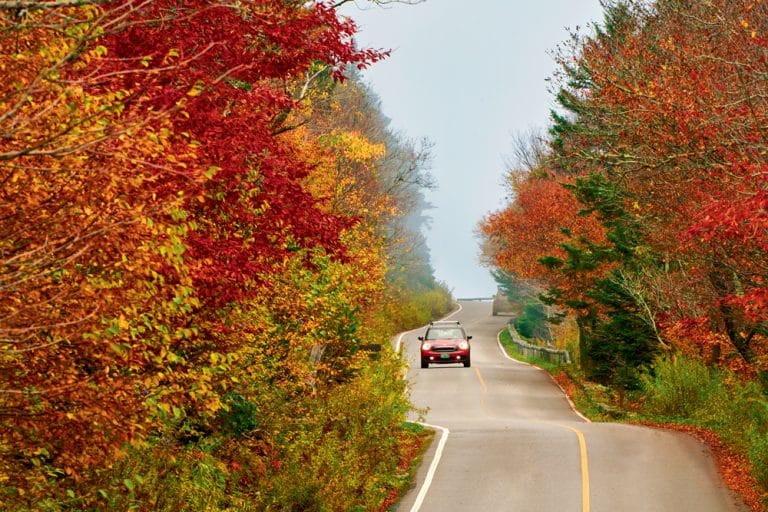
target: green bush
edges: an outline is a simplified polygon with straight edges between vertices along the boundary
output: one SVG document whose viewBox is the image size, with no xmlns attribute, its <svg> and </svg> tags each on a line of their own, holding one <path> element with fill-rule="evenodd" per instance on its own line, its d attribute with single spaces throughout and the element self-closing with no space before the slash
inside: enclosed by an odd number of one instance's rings
<svg viewBox="0 0 768 512">
<path fill-rule="evenodd" d="M 426 324 L 430 321 L 438 319 L 446 315 L 453 307 L 454 303 L 450 291 L 443 285 L 438 283 L 434 288 L 427 290 L 412 290 L 405 288 L 398 289 L 379 312 L 377 320 L 377 330 L 388 336 L 393 333 L 412 329 Z"/>
<path fill-rule="evenodd" d="M 647 398 L 646 407 L 647 411 L 653 415 L 665 417 L 692 417 L 717 395 L 721 387 L 721 383 L 718 373 L 708 367 L 702 362 L 682 357 L 657 358 L 651 373 L 643 375 L 642 379 Z"/>
<path fill-rule="evenodd" d="M 534 334 L 535 324 L 529 318 L 525 317 L 520 317 L 515 320 L 514 324 L 516 329 L 520 335 L 526 338 L 532 338 Z"/>
<path fill-rule="evenodd" d="M 226 410 L 222 410 L 209 427 L 220 426 L 219 430 L 207 430 L 192 438 L 182 436 L 184 420 L 169 424 L 166 432 L 157 432 L 145 445 L 128 448 L 112 467 L 98 470 L 88 482 L 81 482 L 75 490 L 30 504 L 27 508 L 12 508 L 14 512 L 102 510 L 106 511 L 149 510 L 160 512 L 191 511 L 278 511 L 353 512 L 377 509 L 392 489 L 403 489 L 409 475 L 401 468 L 399 443 L 403 436 L 417 435 L 419 427 L 404 423 L 410 407 L 402 377 L 403 362 L 390 351 L 383 351 L 376 362 L 360 356 L 353 378 L 322 389 L 287 391 L 266 385 L 225 396 Z"/>
<path fill-rule="evenodd" d="M 270 478 L 270 488 L 262 490 L 265 510 L 335 512 L 375 509 L 395 483 L 397 478 L 397 442 L 406 414 L 410 407 L 404 392 L 405 383 L 398 376 L 401 367 L 398 361 L 383 358 L 381 366 L 364 368 L 356 379 L 312 399 L 310 404 L 312 415 L 294 424 L 294 430 L 284 436 L 278 456 L 281 465 Z"/>
<path fill-rule="evenodd" d="M 167 418 L 167 424 L 153 431 L 140 446 L 126 446 L 111 468 L 96 468 L 84 479 L 66 487 L 59 476 L 52 477 L 51 487 L 60 491 L 24 508 L 11 508 L 15 512 L 102 510 L 107 511 L 144 510 L 171 512 L 181 509 L 192 511 L 281 511 L 354 512 L 377 509 L 393 489 L 404 489 L 411 476 L 398 465 L 404 452 L 399 442 L 416 436 L 417 427 L 404 423 L 410 407 L 402 374 L 403 361 L 390 350 L 382 350 L 378 360 L 370 360 L 365 353 L 350 358 L 343 374 L 336 372 L 329 379 L 303 380 L 277 379 L 273 369 L 265 365 L 264 350 L 273 348 L 255 343 L 233 372 L 233 380 L 220 390 L 223 408 L 213 411 L 186 410 Z M 402 291 L 404 301 L 389 301 L 370 319 L 361 341 L 383 343 L 398 327 L 412 328 L 444 315 L 453 307 L 449 290 L 440 284 L 428 291 Z M 269 352 L 270 361 L 289 365 Z"/>
<path fill-rule="evenodd" d="M 227 409 L 221 411 L 220 415 L 224 431 L 232 434 L 236 436 L 241 436 L 252 431 L 258 427 L 258 423 L 256 415 L 257 409 L 255 404 L 239 394 L 233 393 L 225 396 L 225 402 Z"/>
<path fill-rule="evenodd" d="M 184 448 L 165 446 L 161 443 L 145 449 L 131 449 L 125 458 L 119 461 L 111 471 L 104 473 L 102 481 L 88 501 L 91 506 L 99 510 L 152 510 L 158 512 L 172 512 L 178 510 L 181 503 L 187 511 L 236 509 L 242 511 L 249 510 L 246 500 L 236 493 L 227 493 L 229 473 L 226 464 L 200 446 Z M 70 510 L 67 506 L 56 510 Z"/>
</svg>

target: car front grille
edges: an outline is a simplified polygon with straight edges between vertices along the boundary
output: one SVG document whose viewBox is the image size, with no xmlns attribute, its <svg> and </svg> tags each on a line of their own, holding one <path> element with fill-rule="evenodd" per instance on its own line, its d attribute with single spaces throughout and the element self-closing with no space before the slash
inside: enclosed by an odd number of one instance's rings
<svg viewBox="0 0 768 512">
<path fill-rule="evenodd" d="M 456 350 L 456 346 L 436 346 L 438 347 L 434 347 L 431 349 L 435 352 L 452 352 Z"/>
</svg>

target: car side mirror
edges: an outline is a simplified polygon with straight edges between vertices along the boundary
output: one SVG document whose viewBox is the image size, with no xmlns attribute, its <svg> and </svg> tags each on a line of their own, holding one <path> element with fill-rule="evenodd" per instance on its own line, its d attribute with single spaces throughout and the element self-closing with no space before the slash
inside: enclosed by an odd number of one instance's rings
<svg viewBox="0 0 768 512">
<path fill-rule="evenodd" d="M 467 340 L 471 340 L 473 337 L 474 336 L 467 336 Z"/>
<path fill-rule="evenodd" d="M 418 340 L 421 341 L 425 340 L 424 339 L 424 337 L 422 336 L 418 336 Z"/>
</svg>

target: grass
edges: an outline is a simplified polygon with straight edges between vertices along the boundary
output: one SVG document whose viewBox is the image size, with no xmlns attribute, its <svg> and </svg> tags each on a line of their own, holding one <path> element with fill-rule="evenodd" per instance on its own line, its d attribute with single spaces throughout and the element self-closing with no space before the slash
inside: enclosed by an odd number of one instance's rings
<svg viewBox="0 0 768 512">
<path fill-rule="evenodd" d="M 505 329 L 498 335 L 501 343 L 508 355 L 516 359 L 541 368 L 551 373 L 555 372 L 561 368 L 560 364 L 551 362 L 543 358 L 531 357 L 526 356 L 519 352 L 515 344 L 514 344 L 511 336 L 507 329 Z"/>
</svg>

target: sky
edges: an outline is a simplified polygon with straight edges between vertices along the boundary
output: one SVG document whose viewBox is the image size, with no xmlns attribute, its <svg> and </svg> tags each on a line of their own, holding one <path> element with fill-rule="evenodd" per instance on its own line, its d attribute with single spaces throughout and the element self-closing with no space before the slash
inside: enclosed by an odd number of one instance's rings
<svg viewBox="0 0 768 512">
<path fill-rule="evenodd" d="M 356 4 L 346 4 L 341 12 L 355 20 L 359 28 L 358 45 L 394 50 L 389 58 L 374 65 L 363 73 L 364 79 L 380 97 L 384 114 L 391 119 L 391 126 L 412 138 L 426 137 L 434 143 L 432 172 L 438 187 L 426 195 L 433 207 L 428 213 L 432 220 L 426 236 L 436 277 L 447 284 L 456 298 L 490 297 L 496 292 L 496 285 L 488 269 L 480 265 L 477 226 L 484 216 L 505 206 L 504 158 L 512 153 L 514 135 L 548 127 L 550 111 L 555 105 L 546 81 L 557 69 L 551 52 L 569 37 L 569 31 L 603 19 L 599 0 L 431 0 L 415 5 L 391 4 L 385 8 L 373 6 L 364 0 L 356 0 Z"/>
</svg>

